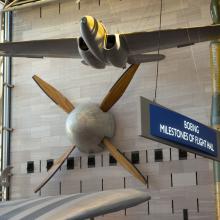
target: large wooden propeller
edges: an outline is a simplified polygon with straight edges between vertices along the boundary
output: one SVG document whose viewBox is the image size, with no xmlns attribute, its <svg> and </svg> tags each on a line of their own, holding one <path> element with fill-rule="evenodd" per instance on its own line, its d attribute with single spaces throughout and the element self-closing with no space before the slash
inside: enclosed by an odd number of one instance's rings
<svg viewBox="0 0 220 220">
<path fill-rule="evenodd" d="M 146 180 L 145 178 L 136 167 L 132 164 L 131 163 L 122 153 L 118 151 L 116 147 L 106 138 L 104 138 L 102 142 L 106 146 L 108 150 L 115 159 L 120 163 L 122 167 L 128 171 L 135 177 L 141 181 L 142 183 L 146 184 Z"/>
<path fill-rule="evenodd" d="M 59 169 L 71 153 L 75 148 L 75 146 L 71 146 L 61 157 L 54 161 L 54 163 L 52 167 L 48 170 L 48 174 L 47 175 L 44 179 L 34 190 L 35 194 L 36 193 L 51 179 Z"/>
<path fill-rule="evenodd" d="M 109 111 L 113 105 L 117 102 L 124 93 L 126 89 L 131 81 L 139 66 L 139 64 L 133 64 L 128 68 L 113 86 L 103 100 L 100 106 L 101 110 L 105 112 Z M 65 97 L 57 90 L 39 77 L 35 75 L 33 78 L 35 81 L 48 97 L 49 97 L 59 106 L 67 113 L 70 113 L 74 108 L 71 102 Z M 118 150 L 106 137 L 102 141 L 103 143 L 111 154 L 118 162 L 125 169 L 129 172 L 136 178 L 143 183 L 146 184 L 146 181 L 144 177 L 136 167 L 122 154 Z M 69 155 L 74 150 L 75 146 L 73 146 L 64 153 L 54 164 L 50 169 L 46 177 L 39 186 L 36 187 L 35 192 L 39 191 L 53 176 L 62 165 Z"/>
<path fill-rule="evenodd" d="M 57 90 L 52 86 L 50 85 L 39 77 L 35 75 L 32 77 L 34 80 L 44 92 L 47 96 L 59 106 L 67 113 L 70 113 L 74 108 L 74 107 L 70 101 Z"/>
<path fill-rule="evenodd" d="M 129 84 L 130 83 L 140 64 L 133 64 L 127 69 L 113 86 L 103 100 L 100 106 L 101 109 L 105 112 L 107 112 L 120 98 L 124 93 Z"/>
</svg>

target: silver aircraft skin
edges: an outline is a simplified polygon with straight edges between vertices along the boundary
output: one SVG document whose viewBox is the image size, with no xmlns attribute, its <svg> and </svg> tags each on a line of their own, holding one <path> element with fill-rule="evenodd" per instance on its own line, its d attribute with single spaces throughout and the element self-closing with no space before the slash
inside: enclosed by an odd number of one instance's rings
<svg viewBox="0 0 220 220">
<path fill-rule="evenodd" d="M 43 220 L 62 220 L 67 219 L 76 220 L 93 219 L 98 216 L 122 210 L 128 208 L 132 207 L 145 202 L 152 198 L 144 191 L 133 189 L 117 189 L 115 190 L 110 190 L 86 194 L 82 193 L 56 196 L 38 197 L 25 199 L 21 200 L 17 200 L 5 202 L 0 202 L 0 219 L 11 220 L 9 219 L 17 220 L 21 219 L 26 220 L 34 219 Z"/>
<path fill-rule="evenodd" d="M 198 27 L 162 30 L 145 32 L 147 31 L 129 33 L 113 34 L 108 34 L 106 29 L 103 24 L 92 16 L 85 16 L 81 19 L 80 26 L 80 37 L 57 39 L 37 40 L 18 42 L 8 42 L 0 44 L 0 55 L 5 56 L 41 58 L 45 57 L 76 58 L 81 59 L 83 64 L 91 66 L 98 69 L 104 68 L 108 65 L 112 65 L 121 68 L 125 68 L 127 63 L 132 64 L 139 64 L 145 62 L 149 62 L 161 60 L 165 58 L 165 56 L 160 54 L 147 54 L 150 52 L 157 52 L 159 47 L 160 50 L 177 47 L 189 46 L 199 42 L 208 41 L 220 38 L 220 25 L 213 25 Z"/>
<path fill-rule="evenodd" d="M 70 112 L 66 120 L 66 132 L 72 144 L 77 146 L 80 152 L 88 153 L 98 153 L 103 151 L 104 147 L 102 143 L 103 138 L 107 137 L 108 138 L 113 138 L 115 131 L 115 123 L 114 116 L 109 112 L 103 112 L 100 108 L 98 104 L 92 103 L 83 103 L 76 106 L 74 110 Z"/>
</svg>

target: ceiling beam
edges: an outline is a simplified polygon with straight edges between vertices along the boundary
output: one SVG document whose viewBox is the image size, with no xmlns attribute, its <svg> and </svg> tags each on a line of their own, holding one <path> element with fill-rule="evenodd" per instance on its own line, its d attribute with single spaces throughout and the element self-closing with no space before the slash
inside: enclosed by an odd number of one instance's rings
<svg viewBox="0 0 220 220">
<path fill-rule="evenodd" d="M 25 8 L 30 7 L 32 7 L 40 5 L 49 4 L 49 3 L 58 1 L 59 0 L 13 0 L 15 1 L 6 0 L 6 4 L 4 1 L 5 0 L 0 0 L 1 1 L 2 1 L 4 5 L 5 3 L 5 7 L 4 7 L 3 11 L 12 11 Z M 77 4 L 80 3 L 80 0 L 75 0 L 75 1 Z M 61 0 L 59 1 L 64 1 L 65 0 Z M 8 3 L 9 2 L 11 3 Z"/>
</svg>

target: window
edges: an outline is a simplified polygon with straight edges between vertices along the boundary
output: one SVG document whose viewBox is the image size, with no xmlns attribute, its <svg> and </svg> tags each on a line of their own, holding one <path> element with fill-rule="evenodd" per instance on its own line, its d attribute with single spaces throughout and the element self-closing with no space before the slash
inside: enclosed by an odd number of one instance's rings
<svg viewBox="0 0 220 220">
<path fill-rule="evenodd" d="M 162 149 L 156 149 L 155 152 L 155 162 L 159 162 L 163 161 L 163 153 Z"/>
<path fill-rule="evenodd" d="M 150 215 L 150 202 L 148 200 L 148 208 L 147 206 L 148 211 L 148 215 Z"/>
<path fill-rule="evenodd" d="M 101 156 L 101 165 L 103 168 L 103 153 Z"/>
<path fill-rule="evenodd" d="M 186 151 L 179 149 L 179 160 L 186 160 L 187 158 L 187 151 Z"/>
<path fill-rule="evenodd" d="M 183 220 L 188 220 L 188 209 L 183 209 Z"/>
<path fill-rule="evenodd" d="M 171 172 L 171 187 L 173 187 L 173 176 Z"/>
<path fill-rule="evenodd" d="M 53 166 L 54 160 L 53 159 L 49 159 L 48 161 L 47 159 L 47 167 L 46 165 L 47 171 Z"/>
<path fill-rule="evenodd" d="M 171 203 L 172 209 L 172 214 L 174 214 L 174 201 L 172 199 Z"/>
<path fill-rule="evenodd" d="M 82 193 L 82 184 L 83 184 L 82 180 L 80 180 L 80 193 Z"/>
<path fill-rule="evenodd" d="M 67 160 L 67 170 L 74 169 L 74 157 L 69 157 Z"/>
<path fill-rule="evenodd" d="M 197 170 L 195 174 L 196 180 L 196 185 L 198 185 L 198 175 Z"/>
<path fill-rule="evenodd" d="M 27 173 L 33 173 L 34 171 L 34 161 L 28 161 L 27 164 Z"/>
<path fill-rule="evenodd" d="M 132 164 L 139 164 L 139 152 L 137 151 L 135 151 L 131 153 L 131 160 Z"/>
<path fill-rule="evenodd" d="M 104 189 L 104 181 L 102 177 L 102 192 Z"/>
<path fill-rule="evenodd" d="M 146 180 L 147 182 L 147 188 L 149 188 L 149 176 L 148 175 Z"/>
<path fill-rule="evenodd" d="M 148 161 L 148 151 L 146 149 L 146 164 Z"/>
<path fill-rule="evenodd" d="M 110 166 L 114 166 L 117 165 L 117 162 L 115 158 L 111 155 L 109 155 L 109 164 Z"/>
<path fill-rule="evenodd" d="M 95 156 L 94 155 L 90 155 L 89 157 L 88 155 L 88 168 L 96 167 L 95 166 Z"/>
</svg>

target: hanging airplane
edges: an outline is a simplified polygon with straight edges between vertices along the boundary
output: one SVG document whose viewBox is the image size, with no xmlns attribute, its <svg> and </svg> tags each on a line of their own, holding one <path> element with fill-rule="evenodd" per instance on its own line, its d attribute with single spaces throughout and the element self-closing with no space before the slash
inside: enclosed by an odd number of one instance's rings
<svg viewBox="0 0 220 220">
<path fill-rule="evenodd" d="M 81 193 L 75 194 L 54 196 L 42 197 L 38 197 L 12 201 L 0 202 L 0 219 L 5 220 L 21 220 L 19 219 L 28 220 L 33 219 L 52 220 L 64 220 L 68 219 L 75 220 L 80 220 L 89 219 L 94 220 L 95 217 L 114 212 L 126 209 L 132 207 L 150 200 L 150 196 L 144 191 L 133 189 L 118 189 L 116 190 L 110 190 L 93 193 Z"/>
<path fill-rule="evenodd" d="M 77 38 L 52 39 L 17 42 L 6 42 L 0 44 L 0 55 L 4 56 L 25 57 L 38 58 L 49 57 L 72 58 L 76 58 L 81 59 L 83 64 L 91 66 L 98 69 L 104 68 L 108 65 L 112 65 L 121 68 L 125 68 L 127 63 L 132 64 L 137 64 L 161 60 L 165 58 L 165 56 L 160 54 L 147 54 L 147 53 L 170 48 L 187 46 L 204 41 L 208 41 L 220 38 L 220 25 L 214 25 L 198 27 L 149 31 L 115 34 L 108 34 L 106 29 L 102 23 L 91 16 L 85 16 L 81 19 L 80 26 L 80 30 L 81 36 Z"/>
</svg>

